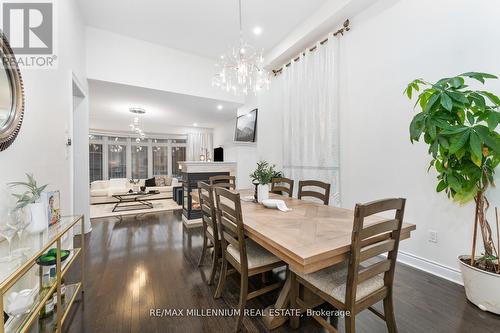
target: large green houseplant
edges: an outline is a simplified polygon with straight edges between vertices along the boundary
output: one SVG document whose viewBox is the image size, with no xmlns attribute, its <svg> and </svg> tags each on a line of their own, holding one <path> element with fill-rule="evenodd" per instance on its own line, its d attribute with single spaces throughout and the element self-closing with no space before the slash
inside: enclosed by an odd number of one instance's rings
<svg viewBox="0 0 500 333">
<path fill-rule="evenodd" d="M 500 134 L 496 131 L 500 120 L 500 98 L 488 91 L 470 89 L 465 80 L 474 80 L 484 84 L 486 79 L 498 79 L 493 75 L 484 73 L 470 72 L 431 83 L 420 79 L 412 81 L 404 91 L 410 100 L 414 94 L 418 94 L 416 106 L 420 106 L 420 110 L 414 117 L 410 125 L 410 138 L 412 143 L 423 139 L 429 147 L 428 151 L 432 158 L 429 169 L 434 168 L 437 173 L 438 184 L 436 190 L 440 192 L 445 191 L 448 197 L 462 204 L 475 200 L 475 215 L 473 245 L 470 257 L 461 257 L 461 261 L 477 269 L 496 274 L 500 279 L 500 266 L 498 250 L 492 236 L 492 230 L 485 215 L 490 205 L 486 195 L 488 188 L 494 185 L 495 168 L 500 164 Z M 484 249 L 482 256 L 476 257 L 476 234 L 479 226 L 481 232 Z"/>
</svg>

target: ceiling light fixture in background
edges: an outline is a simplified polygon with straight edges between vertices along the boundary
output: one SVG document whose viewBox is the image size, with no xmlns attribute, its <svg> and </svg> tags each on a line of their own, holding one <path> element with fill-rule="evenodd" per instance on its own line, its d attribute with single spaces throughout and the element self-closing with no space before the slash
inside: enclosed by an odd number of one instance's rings
<svg viewBox="0 0 500 333">
<path fill-rule="evenodd" d="M 130 126 L 131 130 L 137 135 L 136 140 L 135 138 L 136 143 L 140 143 L 141 141 L 145 139 L 144 126 L 143 128 L 142 116 L 146 113 L 145 109 L 141 108 L 133 107 L 129 109 L 129 113 L 130 112 L 134 115 L 131 122 L 129 126 Z"/>
<path fill-rule="evenodd" d="M 216 66 L 218 72 L 214 77 L 211 84 L 235 95 L 248 95 L 250 92 L 255 94 L 262 89 L 269 89 L 270 81 L 270 73 L 263 68 L 264 59 L 263 58 L 263 50 L 258 51 L 252 46 L 244 41 L 243 37 L 242 22 L 241 0 L 239 0 L 239 33 L 240 39 L 238 45 L 231 48 L 228 54 L 221 56 L 220 61 Z"/>
</svg>

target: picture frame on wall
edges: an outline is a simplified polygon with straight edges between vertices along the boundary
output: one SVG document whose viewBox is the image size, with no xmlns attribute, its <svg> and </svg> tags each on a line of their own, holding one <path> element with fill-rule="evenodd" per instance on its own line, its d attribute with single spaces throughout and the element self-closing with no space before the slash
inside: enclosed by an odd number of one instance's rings
<svg viewBox="0 0 500 333">
<path fill-rule="evenodd" d="M 255 142 L 256 137 L 256 133 L 257 119 L 258 109 L 254 109 L 248 113 L 237 117 L 236 123 L 235 138 L 235 142 Z"/>
<path fill-rule="evenodd" d="M 60 222 L 61 218 L 60 199 L 60 191 L 47 191 L 42 194 L 43 198 L 44 205 L 46 210 L 48 225 L 49 227 L 54 225 Z"/>
</svg>

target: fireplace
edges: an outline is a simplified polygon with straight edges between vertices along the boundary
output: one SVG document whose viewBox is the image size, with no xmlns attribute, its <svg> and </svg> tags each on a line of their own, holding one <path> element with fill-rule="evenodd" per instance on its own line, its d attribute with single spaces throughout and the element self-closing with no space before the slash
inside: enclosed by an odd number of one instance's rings
<svg viewBox="0 0 500 333">
<path fill-rule="evenodd" d="M 183 204 L 182 217 L 184 223 L 188 228 L 202 226 L 201 217 L 202 216 L 199 203 L 196 194 L 194 198 L 191 194 L 197 191 L 197 184 L 200 180 L 209 183 L 208 179 L 213 176 L 224 175 L 235 175 L 236 169 L 236 163 L 230 162 L 179 162 L 182 171 L 183 189 Z"/>
</svg>

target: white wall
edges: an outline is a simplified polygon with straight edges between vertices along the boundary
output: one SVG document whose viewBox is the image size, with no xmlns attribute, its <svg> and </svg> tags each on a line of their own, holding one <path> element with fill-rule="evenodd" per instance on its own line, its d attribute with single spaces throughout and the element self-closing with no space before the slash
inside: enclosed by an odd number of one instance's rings
<svg viewBox="0 0 500 333">
<path fill-rule="evenodd" d="M 411 145 L 408 138 L 408 125 L 413 115 L 412 108 L 414 103 L 407 100 L 402 94 L 405 84 L 415 78 L 421 77 L 432 80 L 469 71 L 482 71 L 500 75 L 499 44 L 490 42 L 498 39 L 500 7 L 495 1 L 445 0 L 438 1 L 384 0 L 352 19 L 352 31 L 341 39 L 341 102 L 341 149 L 342 197 L 344 207 L 352 207 L 355 203 L 388 196 L 405 196 L 408 200 L 406 214 L 406 221 L 417 224 L 417 230 L 411 239 L 402 243 L 402 251 L 452 268 L 457 270 L 456 255 L 469 253 L 474 212 L 472 205 L 462 207 L 448 200 L 445 195 L 435 193 L 436 181 L 434 172 L 426 173 L 429 160 L 426 144 Z M 455 279 L 460 277 L 452 271 L 432 266 L 428 268 Z M 500 192 L 494 189 L 490 194 L 492 204 L 500 205 Z M 429 229 L 438 231 L 438 244 L 428 242 Z M 500 81 L 488 83 L 487 89 L 500 94 Z M 404 255 L 400 257 L 419 265 L 429 264 Z"/>
<path fill-rule="evenodd" d="M 96 28 L 86 27 L 88 78 L 93 79 L 173 92 L 196 96 L 241 103 L 243 98 L 234 96 L 219 89 L 211 86 L 211 80 L 215 73 L 214 60 L 125 36 Z"/>
<path fill-rule="evenodd" d="M 25 116 L 20 133 L 16 141 L 6 151 L 0 152 L 0 183 L 3 187 L 2 198 L 6 196 L 5 184 L 14 181 L 25 180 L 25 173 L 33 173 L 40 184 L 49 184 L 49 189 L 61 191 L 61 205 L 63 214 L 70 214 L 71 203 L 73 194 L 70 182 L 70 149 L 66 148 L 67 131 L 71 129 L 72 120 L 71 115 L 73 107 L 71 71 L 75 72 L 81 82 L 85 82 L 86 78 L 85 53 L 85 39 L 84 28 L 75 0 L 65 0 L 57 2 L 55 17 L 57 21 L 58 43 L 58 68 L 50 70 L 42 69 L 31 69 L 21 70 L 25 91 Z M 0 205 L 5 204 L 6 200 L 2 200 Z"/>
<path fill-rule="evenodd" d="M 417 224 L 417 230 L 410 239 L 402 242 L 399 259 L 460 283 L 456 256 L 470 252 L 472 222 L 474 217 L 472 205 L 460 206 L 448 200 L 444 194 L 435 193 L 436 181 L 434 172 L 427 173 L 429 158 L 425 144 L 412 145 L 409 141 L 408 126 L 413 115 L 413 104 L 402 93 L 407 82 L 420 77 L 430 80 L 470 71 L 482 71 L 500 75 L 500 45 L 491 42 L 498 40 L 500 5 L 489 0 L 442 0 L 438 2 L 430 0 L 380 0 L 371 7 L 350 19 L 352 30 L 340 39 L 340 125 L 342 206 L 352 208 L 355 204 L 385 197 L 400 196 L 407 198 L 406 221 Z M 265 159 L 281 165 L 283 144 L 281 124 L 282 110 L 279 95 L 282 83 L 279 77 L 273 80 L 270 91 L 259 95 L 257 104 L 259 108 L 257 159 Z M 490 204 L 500 206 L 500 189 L 492 189 L 489 194 Z M 500 94 L 500 81 L 492 81 L 485 88 Z M 438 243 L 428 243 L 428 230 L 438 231 Z M 500 182 L 500 170 L 497 170 L 497 182 Z"/>
</svg>

